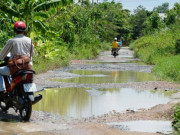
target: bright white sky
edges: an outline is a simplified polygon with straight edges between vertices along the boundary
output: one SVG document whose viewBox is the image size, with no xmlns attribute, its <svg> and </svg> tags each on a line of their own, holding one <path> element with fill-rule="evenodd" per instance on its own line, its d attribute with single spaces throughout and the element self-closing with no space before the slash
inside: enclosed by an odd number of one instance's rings
<svg viewBox="0 0 180 135">
<path fill-rule="evenodd" d="M 158 5 L 162 5 L 162 3 L 168 2 L 169 4 L 169 8 L 171 9 L 174 5 L 176 2 L 180 3 L 180 0 L 115 0 L 115 2 L 121 2 L 123 4 L 123 8 L 126 9 L 130 9 L 128 10 L 132 11 L 138 7 L 140 5 L 141 5 L 146 8 L 146 9 L 150 11 L 155 7 L 160 6 Z M 104 0 L 99 0 L 97 1 L 101 2 Z M 113 0 L 107 0 L 110 2 Z M 96 2 L 96 0 L 93 1 Z"/>
</svg>

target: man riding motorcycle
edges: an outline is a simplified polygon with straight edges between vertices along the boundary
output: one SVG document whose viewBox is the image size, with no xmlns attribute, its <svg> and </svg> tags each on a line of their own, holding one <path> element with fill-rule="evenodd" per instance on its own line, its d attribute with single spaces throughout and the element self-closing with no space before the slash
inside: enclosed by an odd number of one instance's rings
<svg viewBox="0 0 180 135">
<path fill-rule="evenodd" d="M 33 57 L 34 53 L 34 49 L 33 45 L 31 45 L 32 40 L 28 37 L 25 36 L 26 29 L 26 25 L 25 23 L 21 21 L 17 21 L 14 25 L 14 27 L 15 37 L 10 39 L 6 42 L 6 44 L 2 50 L 0 54 L 0 60 L 4 60 L 4 59 L 10 52 L 11 56 L 9 57 L 13 58 L 14 56 L 21 55 L 25 55 L 30 57 L 30 52 Z M 8 66 L 4 66 L 0 67 L 0 92 L 2 93 L 6 92 L 6 89 L 3 77 L 3 75 L 9 76 L 10 75 L 10 71 Z M 31 56 L 31 66 L 32 64 L 32 58 Z"/>
<path fill-rule="evenodd" d="M 32 70 L 32 55 L 34 55 L 34 47 L 31 39 L 25 36 L 25 34 L 26 26 L 24 22 L 19 21 L 14 24 L 14 27 L 15 37 L 8 40 L 0 55 L 0 60 L 4 60 L 6 62 L 1 64 L 0 65 L 0 107 L 1 111 L 6 111 L 10 108 L 14 109 L 17 114 L 18 111 L 20 115 L 19 115 L 22 121 L 29 121 L 32 111 L 32 105 L 36 104 L 38 102 L 42 99 L 42 95 L 40 93 L 38 96 L 34 96 L 34 93 L 38 91 L 37 90 L 35 83 L 33 83 L 33 78 L 35 73 L 36 72 Z M 6 57 L 8 53 L 11 53 L 10 59 Z"/>
<path fill-rule="evenodd" d="M 118 49 L 119 45 L 117 41 L 117 38 L 114 38 L 114 41 L 112 43 L 112 47 L 111 54 L 113 54 L 113 51 L 116 50 L 118 54 Z"/>
</svg>

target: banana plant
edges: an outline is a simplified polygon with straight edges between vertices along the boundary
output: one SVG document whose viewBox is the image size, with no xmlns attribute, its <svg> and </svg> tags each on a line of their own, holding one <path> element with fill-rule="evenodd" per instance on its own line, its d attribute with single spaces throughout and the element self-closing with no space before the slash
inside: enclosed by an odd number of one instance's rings
<svg viewBox="0 0 180 135">
<path fill-rule="evenodd" d="M 67 5 L 74 2 L 72 1 L 74 0 L 11 0 L 13 1 L 7 0 L 1 0 L 0 3 L 0 8 L 1 12 L 3 12 L 11 18 L 12 18 L 14 22 L 18 20 L 20 20 L 25 21 L 25 22 L 27 25 L 28 31 L 39 31 L 43 32 L 43 33 L 48 31 L 48 26 L 46 25 L 46 21 L 49 16 L 48 10 L 52 7 L 55 8 L 59 6 L 62 6 Z"/>
</svg>

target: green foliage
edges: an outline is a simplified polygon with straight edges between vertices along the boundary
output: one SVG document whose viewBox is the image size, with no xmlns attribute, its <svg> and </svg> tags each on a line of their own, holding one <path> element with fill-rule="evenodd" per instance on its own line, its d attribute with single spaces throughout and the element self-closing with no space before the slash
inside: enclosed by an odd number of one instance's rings
<svg viewBox="0 0 180 135">
<path fill-rule="evenodd" d="M 179 39 L 177 40 L 176 41 L 175 48 L 176 50 L 176 54 L 180 54 L 180 39 Z"/>
<path fill-rule="evenodd" d="M 133 39 L 137 39 L 139 37 L 143 35 L 143 31 L 145 28 L 144 22 L 145 22 L 148 16 L 148 12 L 147 11 L 144 7 L 140 6 L 134 11 L 135 14 L 131 16 L 130 20 L 132 27 L 133 32 L 132 37 Z"/>
<path fill-rule="evenodd" d="M 138 40 L 133 44 L 135 44 L 134 48 L 135 54 L 139 57 L 145 62 L 151 64 L 156 64 L 158 62 L 158 58 L 164 57 L 168 57 L 174 55 L 175 53 L 175 40 L 178 39 L 179 33 L 178 35 L 178 31 L 173 31 L 164 29 L 160 32 L 155 33 L 157 34 L 145 36 Z"/>
<path fill-rule="evenodd" d="M 166 23 L 167 25 L 174 24 L 176 21 L 176 13 L 173 11 L 168 11 L 167 14 Z"/>
<path fill-rule="evenodd" d="M 18 20 L 25 21 L 25 22 L 28 27 L 28 31 L 33 31 L 40 32 L 38 31 L 46 32 L 50 31 L 45 21 L 49 17 L 47 12 L 46 14 L 46 10 L 47 11 L 52 7 L 57 7 L 57 6 L 66 4 L 72 2 L 67 0 L 66 1 L 58 0 L 48 0 L 44 1 L 36 0 L 38 1 L 32 0 L 27 0 L 29 1 L 23 0 L 14 0 L 13 2 L 7 1 L 9 2 L 5 2 L 1 1 L 0 4 L 0 10 L 3 12 L 7 15 L 11 17 L 12 22 L 14 22 Z M 22 6 L 19 6 L 20 5 Z"/>
<path fill-rule="evenodd" d="M 65 57 L 67 58 L 62 60 L 61 57 L 58 57 L 55 59 L 50 60 L 52 59 L 46 59 L 38 55 L 39 56 L 34 57 L 33 62 L 33 68 L 36 72 L 36 74 L 42 73 L 47 71 L 50 70 L 60 68 L 60 67 L 68 65 L 69 61 L 69 57 Z"/>
<path fill-rule="evenodd" d="M 167 25 L 176 24 L 180 25 L 179 18 L 180 20 L 180 3 L 176 3 L 174 6 L 174 8 L 173 8 L 167 12 L 167 16 L 166 23 Z"/>
<path fill-rule="evenodd" d="M 161 22 L 158 23 L 158 18 L 157 13 L 154 12 L 148 19 L 146 22 L 152 22 L 154 23 L 149 23 L 149 31 L 151 32 L 147 33 L 150 35 L 147 35 L 137 40 L 131 44 L 131 49 L 134 49 L 134 56 L 141 58 L 143 61 L 149 64 L 155 64 L 153 71 L 159 76 L 164 79 L 178 81 L 176 82 L 180 81 L 180 75 L 179 77 L 180 71 L 180 65 L 179 61 L 180 59 L 179 52 L 180 48 L 179 50 L 180 42 L 179 44 L 180 30 L 180 26 L 178 21 L 177 21 L 173 24 L 172 24 L 168 27 L 163 24 L 165 26 L 161 27 Z M 176 5 L 169 13 L 171 12 L 175 13 L 176 19 L 178 19 L 179 12 L 178 11 L 174 9 L 178 9 L 179 5 L 177 3 Z"/>
<path fill-rule="evenodd" d="M 153 11 L 160 13 L 166 13 L 167 10 L 168 12 L 169 7 L 169 3 L 163 3 L 163 4 L 157 7 L 154 7 Z"/>
<path fill-rule="evenodd" d="M 178 135 L 180 132 L 180 118 L 179 120 L 180 116 L 180 106 L 179 103 L 176 107 L 175 111 L 172 118 L 173 118 L 173 120 L 172 124 L 173 128 L 177 131 Z"/>
<path fill-rule="evenodd" d="M 165 27 L 163 20 L 161 19 L 157 12 L 153 12 L 150 16 L 151 17 L 148 17 L 144 24 L 146 28 L 145 28 L 144 32 L 147 34 L 151 34 L 158 30 L 159 29 L 163 28 L 164 27 Z"/>
<path fill-rule="evenodd" d="M 180 65 L 179 60 L 180 62 L 179 48 L 180 26 L 178 21 L 176 21 L 173 25 L 173 22 L 169 27 L 161 28 L 154 28 L 154 30 L 155 31 L 151 32 L 151 35 L 147 35 L 137 40 L 131 44 L 131 49 L 134 49 L 134 54 L 135 56 L 140 58 L 145 62 L 151 64 L 155 64 L 153 71 L 154 73 L 163 79 L 176 81 L 179 82 L 180 80 L 180 75 L 179 77 L 180 71 Z M 175 9 L 176 12 L 174 12 L 175 7 L 172 11 L 168 11 L 171 12 L 177 13 L 175 15 L 177 20 L 178 19 L 178 13 Z M 152 24 L 149 28 L 153 29 L 153 25 Z M 151 16 L 153 16 L 154 12 Z M 176 7 L 178 7 L 177 4 Z M 154 19 L 157 20 L 159 19 Z"/>
<path fill-rule="evenodd" d="M 111 41 L 114 37 L 119 36 L 119 37 L 123 36 L 126 41 L 130 38 L 129 33 L 130 29 L 128 26 L 128 19 L 130 15 L 129 11 L 125 10 L 122 10 L 122 3 L 110 3 L 108 2 L 97 4 L 92 8 L 90 2 L 86 0 L 81 1 L 81 5 L 77 4 L 71 5 L 72 1 L 70 0 L 27 0 L 17 0 L 9 1 L 1 0 L 0 3 L 0 38 L 4 40 L 0 40 L 1 46 L 4 46 L 6 41 L 14 36 L 13 29 L 12 29 L 14 22 L 20 20 L 25 22 L 27 26 L 28 30 L 28 34 L 33 40 L 35 46 L 35 50 L 34 67 L 37 73 L 43 72 L 49 69 L 59 67 L 63 65 L 68 63 L 70 59 L 89 59 L 93 58 L 98 55 L 100 49 L 104 50 L 106 49 L 110 49 L 110 44 L 106 41 Z M 101 43 L 105 41 L 105 44 Z"/>
<path fill-rule="evenodd" d="M 180 59 L 180 55 L 176 55 L 178 56 L 173 56 L 161 59 L 156 65 L 153 69 L 153 72 L 157 75 L 163 79 L 176 81 L 179 82 L 180 82 L 180 62 L 179 64 Z"/>
</svg>

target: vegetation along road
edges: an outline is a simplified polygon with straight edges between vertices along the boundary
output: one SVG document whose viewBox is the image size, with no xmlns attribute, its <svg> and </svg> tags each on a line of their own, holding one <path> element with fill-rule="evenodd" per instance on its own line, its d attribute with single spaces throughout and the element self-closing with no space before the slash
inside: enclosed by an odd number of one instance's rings
<svg viewBox="0 0 180 135">
<path fill-rule="evenodd" d="M 133 58 L 132 52 L 127 48 L 122 48 L 118 57 L 114 58 L 110 55 L 110 51 L 100 53 L 99 58 L 92 60 L 72 60 L 70 66 L 54 70 L 51 70 L 46 73 L 36 75 L 35 81 L 39 88 L 45 87 L 45 90 L 41 91 L 43 95 L 43 100 L 38 103 L 33 109 L 33 113 L 30 122 L 26 123 L 21 123 L 12 109 L 6 114 L 0 112 L 1 122 L 1 129 L 0 133 L 7 134 L 21 134 L 25 135 L 48 134 L 79 135 L 83 134 L 90 135 L 122 134 L 131 135 L 151 135 L 161 133 L 161 132 L 166 133 L 172 132 L 170 124 L 171 121 L 172 107 L 179 97 L 179 92 L 180 85 L 170 82 L 160 81 L 150 72 L 153 66 L 144 64 L 138 60 L 140 59 Z M 152 127 L 153 124 L 158 125 L 158 130 L 156 127 Z M 141 129 L 140 131 L 135 125 L 139 125 Z"/>
</svg>

